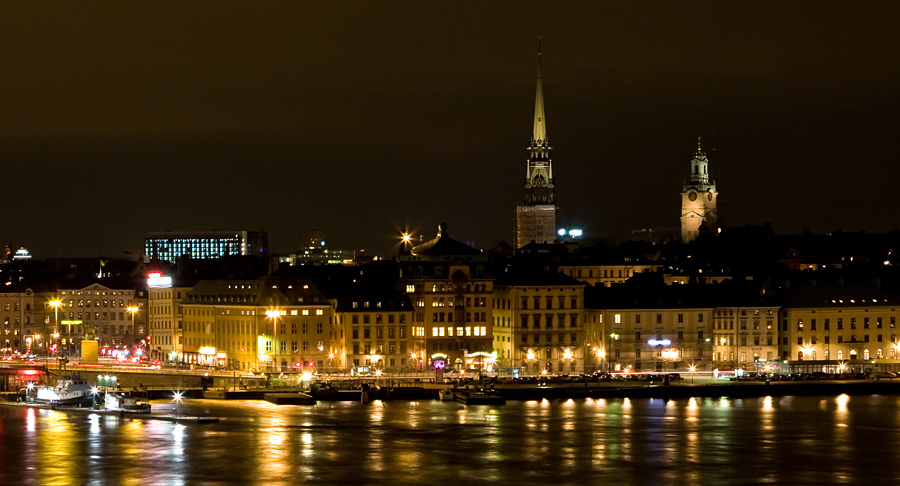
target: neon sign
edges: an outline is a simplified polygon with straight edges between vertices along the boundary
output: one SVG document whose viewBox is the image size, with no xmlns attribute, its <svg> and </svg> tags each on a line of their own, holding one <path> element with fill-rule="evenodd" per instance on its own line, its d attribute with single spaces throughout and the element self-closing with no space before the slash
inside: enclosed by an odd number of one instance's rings
<svg viewBox="0 0 900 486">
<path fill-rule="evenodd" d="M 668 339 L 656 340 L 658 339 L 651 339 L 647 341 L 650 346 L 667 346 L 671 345 L 671 341 Z"/>
</svg>

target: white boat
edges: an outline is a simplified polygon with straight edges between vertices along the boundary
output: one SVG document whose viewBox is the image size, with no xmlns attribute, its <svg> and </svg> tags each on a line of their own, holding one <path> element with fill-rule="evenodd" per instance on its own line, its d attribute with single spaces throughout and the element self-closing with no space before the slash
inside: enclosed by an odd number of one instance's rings
<svg viewBox="0 0 900 486">
<path fill-rule="evenodd" d="M 444 401 L 450 401 L 454 400 L 454 396 L 453 392 L 449 389 L 445 388 L 439 390 L 439 400 Z"/>
<path fill-rule="evenodd" d="M 36 402 L 65 406 L 90 406 L 93 402 L 92 386 L 85 380 L 74 375 L 66 378 L 59 378 L 56 384 L 52 386 L 48 385 L 37 387 Z"/>
<path fill-rule="evenodd" d="M 107 392 L 105 396 L 104 405 L 107 410 L 128 412 L 133 413 L 149 413 L 151 410 L 151 403 L 120 393 Z"/>
</svg>

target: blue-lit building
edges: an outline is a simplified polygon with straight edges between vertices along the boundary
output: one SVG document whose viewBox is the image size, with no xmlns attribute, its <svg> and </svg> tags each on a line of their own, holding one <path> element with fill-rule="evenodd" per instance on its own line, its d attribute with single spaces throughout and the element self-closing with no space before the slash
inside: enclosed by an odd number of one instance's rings
<svg viewBox="0 0 900 486">
<path fill-rule="evenodd" d="M 145 254 L 150 258 L 164 261 L 175 262 L 186 257 L 192 259 L 213 259 L 229 256 L 267 256 L 268 250 L 268 238 L 266 232 L 262 232 L 238 230 L 234 231 L 214 231 L 175 232 L 169 231 L 151 232 L 145 240 Z"/>
</svg>

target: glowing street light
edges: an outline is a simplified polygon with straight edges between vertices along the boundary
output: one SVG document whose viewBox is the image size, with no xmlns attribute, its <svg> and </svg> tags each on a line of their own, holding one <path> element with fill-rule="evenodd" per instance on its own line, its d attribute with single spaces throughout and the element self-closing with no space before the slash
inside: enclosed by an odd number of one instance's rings
<svg viewBox="0 0 900 486">
<path fill-rule="evenodd" d="M 53 334 L 56 339 L 59 335 L 59 318 L 58 311 L 59 313 L 59 308 L 62 304 L 62 301 L 59 299 L 55 299 L 48 302 L 49 305 L 54 308 L 55 317 L 54 324 L 54 332 Z M 68 347 L 68 340 L 67 345 Z M 70 340 L 70 334 L 69 337 Z"/>
<path fill-rule="evenodd" d="M 132 346 L 134 345 L 133 338 L 135 331 L 135 316 L 139 309 L 137 306 L 128 306 L 126 310 L 131 314 L 131 335 L 133 337 L 129 340 L 132 341 L 130 344 Z"/>
<path fill-rule="evenodd" d="M 174 392 L 173 399 L 175 403 L 175 415 L 177 418 L 179 409 L 178 410 L 179 405 L 182 400 L 183 393 L 181 392 Z"/>
<path fill-rule="evenodd" d="M 689 367 L 689 368 L 691 375 L 691 383 L 694 383 L 694 374 L 696 371 L 697 366 L 696 365 L 692 363 Z"/>
</svg>

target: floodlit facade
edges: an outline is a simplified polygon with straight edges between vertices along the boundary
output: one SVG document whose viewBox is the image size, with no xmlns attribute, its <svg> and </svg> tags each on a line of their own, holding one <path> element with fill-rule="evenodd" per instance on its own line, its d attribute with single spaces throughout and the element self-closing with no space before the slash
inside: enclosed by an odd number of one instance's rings
<svg viewBox="0 0 900 486">
<path fill-rule="evenodd" d="M 422 329 L 415 329 L 413 325 L 413 308 L 407 296 L 401 293 L 395 294 L 383 294 L 356 293 L 346 295 L 338 299 L 336 314 L 338 328 L 346 344 L 335 348 L 335 359 L 341 369 L 347 369 L 351 374 L 370 375 L 380 372 L 389 373 L 422 371 L 425 366 L 425 338 Z"/>
<path fill-rule="evenodd" d="M 713 321 L 714 367 L 721 369 L 730 369 L 761 370 L 771 363 L 780 359 L 778 317 L 780 308 L 776 306 L 751 306 L 749 307 L 717 307 L 713 312 Z"/>
<path fill-rule="evenodd" d="M 250 369 L 272 371 L 324 370 L 337 343 L 332 342 L 335 313 L 333 306 L 311 282 L 306 279 L 270 276 L 251 280 L 207 280 L 198 282 L 182 301 L 184 345 L 184 360 L 195 365 L 237 369 Z"/>
<path fill-rule="evenodd" d="M 151 284 L 148 290 L 148 308 L 149 320 L 150 350 L 151 358 L 169 362 L 183 362 L 183 342 L 184 338 L 183 315 L 181 302 L 193 288 L 188 286 L 172 286 L 170 279 L 167 286 L 155 286 Z"/>
<path fill-rule="evenodd" d="M 56 293 L 38 294 L 36 305 L 45 326 L 52 326 L 56 316 L 56 310 L 49 303 L 58 298 L 62 302 L 58 309 L 59 325 L 54 327 L 58 330 L 60 348 L 69 347 L 69 354 L 77 353 L 82 339 L 97 339 L 100 348 L 119 349 L 128 349 L 131 354 L 137 347 L 146 348 L 147 324 L 147 291 L 141 288 L 111 288 L 95 283 L 83 288 L 59 289 Z"/>
<path fill-rule="evenodd" d="M 586 371 L 586 360 L 590 360 L 590 347 L 586 346 L 584 319 L 584 283 L 557 273 L 518 278 L 503 278 L 496 283 L 493 299 L 494 315 L 494 346 L 498 369 L 518 370 L 520 374 L 535 375 L 543 373 L 582 373 Z"/>
</svg>

